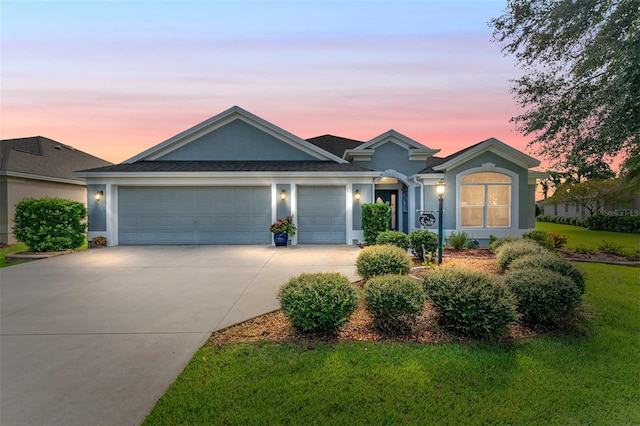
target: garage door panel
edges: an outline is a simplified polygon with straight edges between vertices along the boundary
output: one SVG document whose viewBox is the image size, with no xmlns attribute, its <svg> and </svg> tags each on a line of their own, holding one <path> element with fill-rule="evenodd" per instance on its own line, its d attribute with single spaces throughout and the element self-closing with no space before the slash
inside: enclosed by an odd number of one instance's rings
<svg viewBox="0 0 640 426">
<path fill-rule="evenodd" d="M 120 187 L 119 192 L 119 243 L 124 245 L 129 244 L 268 244 L 272 241 L 269 229 L 271 218 L 271 194 L 270 187 L 193 187 L 189 188 L 175 187 Z"/>
<path fill-rule="evenodd" d="M 298 206 L 298 242 L 314 244 L 344 244 L 346 240 L 346 211 L 345 188 L 328 186 L 318 187 L 299 186 L 297 190 Z"/>
</svg>

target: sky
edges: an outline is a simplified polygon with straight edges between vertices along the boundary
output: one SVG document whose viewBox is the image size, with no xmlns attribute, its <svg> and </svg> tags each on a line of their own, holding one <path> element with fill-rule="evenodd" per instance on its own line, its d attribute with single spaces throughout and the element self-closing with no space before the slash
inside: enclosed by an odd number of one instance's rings
<svg viewBox="0 0 640 426">
<path fill-rule="evenodd" d="M 504 0 L 398 1 L 174 1 L 152 0 L 110 1 L 58 1 L 0 0 L 0 139 L 38 136 L 48 137 L 117 164 L 229 108 L 236 105 L 302 138 L 331 134 L 366 142 L 392 128 L 445 156 L 492 136 L 535 157 L 534 151 L 526 150 L 527 138 L 517 133 L 509 118 L 521 112 L 509 91 L 511 79 L 521 76 L 513 57 L 504 57 L 499 44 L 491 41 L 490 19 L 501 14 L 506 5 Z"/>
</svg>

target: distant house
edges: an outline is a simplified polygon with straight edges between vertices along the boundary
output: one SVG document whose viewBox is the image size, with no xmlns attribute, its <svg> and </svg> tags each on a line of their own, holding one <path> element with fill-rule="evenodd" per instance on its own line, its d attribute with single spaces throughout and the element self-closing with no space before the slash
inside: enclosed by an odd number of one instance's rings
<svg viewBox="0 0 640 426">
<path fill-rule="evenodd" d="M 391 206 L 390 228 L 407 233 L 424 225 L 436 231 L 438 223 L 420 218 L 434 213 L 439 204 L 434 186 L 441 180 L 446 182 L 444 232 L 465 231 L 473 238 L 487 242 L 490 236 L 519 235 L 535 227 L 535 180 L 545 175 L 529 169 L 539 166 L 539 161 L 493 138 L 482 141 L 447 157 L 435 157 L 440 149 L 432 149 L 393 130 L 387 131 L 367 142 L 327 135 L 305 140 L 237 106 L 229 109 L 119 164 L 80 171 L 76 175 L 86 179 L 89 190 L 88 204 L 90 213 L 89 238 L 99 235 L 106 236 L 110 245 L 175 244 L 272 244 L 269 224 L 289 214 L 293 214 L 298 230 L 291 244 L 354 244 L 363 240 L 361 203 L 386 202 Z M 101 191 L 105 197 L 97 203 L 90 194 Z"/>
<path fill-rule="evenodd" d="M 87 168 L 107 166 L 111 163 L 58 142 L 41 136 L 24 138 L 0 140 L 0 243 L 7 244 L 12 244 L 16 242 L 12 234 L 13 220 L 16 204 L 25 198 L 40 198 L 46 196 L 69 199 L 86 203 L 87 196 L 85 179 L 73 175 L 74 171 Z"/>
</svg>

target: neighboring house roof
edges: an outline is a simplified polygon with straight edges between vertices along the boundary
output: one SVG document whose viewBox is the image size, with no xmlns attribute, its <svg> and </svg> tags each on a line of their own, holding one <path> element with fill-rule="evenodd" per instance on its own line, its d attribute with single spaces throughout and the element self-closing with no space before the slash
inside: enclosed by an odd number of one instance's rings
<svg viewBox="0 0 640 426">
<path fill-rule="evenodd" d="M 273 124 L 237 106 L 233 107 L 171 138 L 123 162 L 126 163 L 134 163 L 140 161 L 156 160 L 188 144 L 193 141 L 226 125 L 236 120 L 241 120 L 246 123 L 322 161 L 333 161 L 346 164 L 345 160 Z"/>
<path fill-rule="evenodd" d="M 417 174 L 443 173 L 448 169 L 455 167 L 477 156 L 489 151 L 497 153 L 503 157 L 525 168 L 537 167 L 540 163 L 538 160 L 523 153 L 494 138 L 490 138 L 443 158 L 439 157 L 432 157 L 427 160 L 426 167 Z"/>
<path fill-rule="evenodd" d="M 361 141 L 336 136 L 328 134 L 307 139 L 307 141 L 337 156 L 342 158 L 346 150 L 353 149 L 365 143 Z"/>
<path fill-rule="evenodd" d="M 0 174 L 52 181 L 80 184 L 84 184 L 84 180 L 78 178 L 72 174 L 75 170 L 106 166 L 113 164 L 72 147 L 42 136 L 33 137 L 0 140 Z"/>
<path fill-rule="evenodd" d="M 133 163 L 125 163 L 76 172 L 79 175 L 84 176 L 105 173 L 115 173 L 119 172 L 126 173 L 183 172 L 367 172 L 372 170 L 347 163 L 338 163 L 326 161 L 141 161 Z"/>
</svg>

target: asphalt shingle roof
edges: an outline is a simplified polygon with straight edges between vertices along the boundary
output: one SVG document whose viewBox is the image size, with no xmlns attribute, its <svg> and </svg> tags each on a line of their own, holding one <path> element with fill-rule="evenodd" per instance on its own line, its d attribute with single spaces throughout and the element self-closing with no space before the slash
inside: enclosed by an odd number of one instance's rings
<svg viewBox="0 0 640 426">
<path fill-rule="evenodd" d="M 111 163 L 62 143 L 40 136 L 34 137 L 0 140 L 0 170 L 4 172 L 14 172 L 54 178 L 78 180 L 78 178 L 72 173 L 77 170 L 111 165 Z"/>
<path fill-rule="evenodd" d="M 364 142 L 327 134 L 327 135 L 320 136 L 307 139 L 307 141 L 337 156 L 342 158 L 344 153 L 348 149 L 353 149 L 364 143 Z"/>
<path fill-rule="evenodd" d="M 134 173 L 151 172 L 352 172 L 371 171 L 369 169 L 346 163 L 338 163 L 330 161 L 159 161 L 143 161 L 132 163 L 114 165 L 86 170 L 82 172 L 130 172 Z"/>
</svg>

